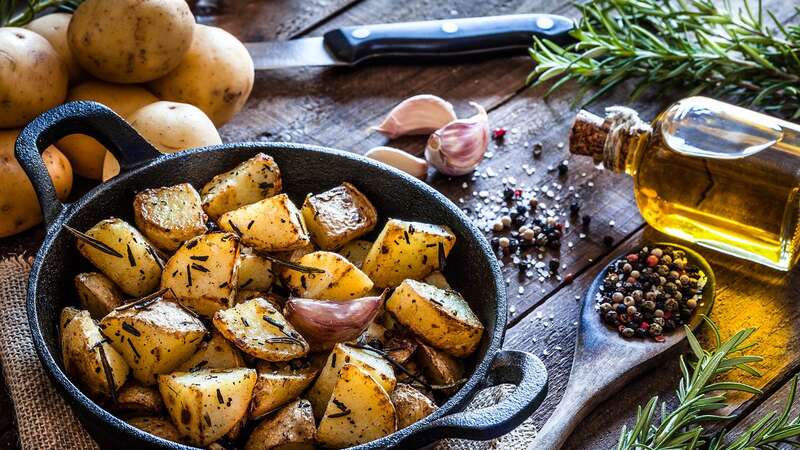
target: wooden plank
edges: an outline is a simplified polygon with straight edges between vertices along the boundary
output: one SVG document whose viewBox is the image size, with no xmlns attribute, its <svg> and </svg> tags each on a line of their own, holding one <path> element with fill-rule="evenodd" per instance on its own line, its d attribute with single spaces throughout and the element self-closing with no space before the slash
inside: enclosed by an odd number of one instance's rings
<svg viewBox="0 0 800 450">
<path fill-rule="evenodd" d="M 781 386 L 746 416 L 741 418 L 727 432 L 729 438 L 734 439 L 739 436 L 766 415 L 775 412 L 781 414 L 788 400 L 794 375 Z M 800 415 L 800 402 L 796 397 L 791 409 L 790 417 L 793 418 Z"/>
</svg>

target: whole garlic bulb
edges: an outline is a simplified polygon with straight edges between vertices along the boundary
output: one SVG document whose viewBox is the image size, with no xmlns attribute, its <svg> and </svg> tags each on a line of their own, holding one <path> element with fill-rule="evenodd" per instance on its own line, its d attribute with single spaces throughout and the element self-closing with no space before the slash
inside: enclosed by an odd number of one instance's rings
<svg viewBox="0 0 800 450">
<path fill-rule="evenodd" d="M 482 160 L 489 143 L 489 127 L 488 116 L 484 108 L 478 104 L 471 102 L 470 104 L 478 110 L 477 114 L 470 118 L 454 120 L 436 131 L 429 138 L 425 150 L 425 156 L 429 163 L 445 175 L 458 176 L 472 172 Z"/>
<path fill-rule="evenodd" d="M 428 134 L 457 118 L 452 105 L 439 97 L 427 94 L 410 97 L 393 108 L 380 125 L 371 128 L 392 139 L 405 135 Z"/>
</svg>

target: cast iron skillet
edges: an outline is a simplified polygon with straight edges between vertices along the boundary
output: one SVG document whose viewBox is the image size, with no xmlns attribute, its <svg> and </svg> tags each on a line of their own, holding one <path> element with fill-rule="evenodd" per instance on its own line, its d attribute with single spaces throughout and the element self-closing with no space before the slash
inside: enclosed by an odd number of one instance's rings
<svg viewBox="0 0 800 450">
<path fill-rule="evenodd" d="M 445 273 L 456 289 L 463 293 L 486 328 L 480 348 L 468 363 L 472 375 L 461 389 L 432 415 L 410 427 L 356 448 L 363 449 L 422 447 L 442 438 L 490 439 L 506 433 L 518 425 L 536 409 L 546 395 L 546 369 L 536 357 L 527 353 L 501 349 L 507 318 L 505 289 L 497 261 L 483 236 L 453 203 L 424 183 L 382 164 L 349 153 L 315 146 L 281 143 L 235 143 L 191 150 L 177 154 L 162 155 L 111 110 L 93 102 L 71 102 L 40 115 L 22 131 L 16 143 L 16 157 L 32 181 L 41 204 L 48 231 L 31 271 L 26 306 L 35 348 L 46 370 L 93 437 L 104 447 L 148 449 L 186 449 L 190 448 L 140 431 L 107 412 L 82 393 L 66 376 L 61 363 L 57 325 L 60 308 L 76 303 L 72 277 L 89 266 L 75 249 L 74 240 L 62 227 L 63 223 L 84 231 L 100 220 L 113 216 L 131 220 L 132 200 L 138 190 L 187 182 L 199 187 L 214 176 L 261 152 L 273 157 L 281 169 L 287 194 L 299 205 L 306 193 L 326 190 L 346 181 L 354 182 L 376 206 L 382 219 L 389 217 L 448 224 L 457 236 L 457 244 L 449 257 Z M 63 204 L 58 200 L 40 155 L 41 151 L 61 138 L 72 133 L 86 134 L 103 143 L 119 160 L 122 173 L 111 181 L 98 186 L 74 203 Z M 517 386 L 513 394 L 495 406 L 473 411 L 461 411 L 478 389 L 508 382 Z"/>
</svg>

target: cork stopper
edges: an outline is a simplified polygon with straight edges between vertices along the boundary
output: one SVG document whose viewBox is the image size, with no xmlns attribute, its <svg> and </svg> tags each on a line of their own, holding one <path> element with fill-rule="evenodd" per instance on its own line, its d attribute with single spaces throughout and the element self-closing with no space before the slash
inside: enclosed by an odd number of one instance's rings
<svg viewBox="0 0 800 450">
<path fill-rule="evenodd" d="M 605 143 L 610 131 L 610 124 L 603 118 L 585 110 L 580 110 L 577 115 L 570 130 L 569 141 L 570 152 L 577 155 L 591 156 L 595 162 L 603 161 L 603 156 Z"/>
</svg>

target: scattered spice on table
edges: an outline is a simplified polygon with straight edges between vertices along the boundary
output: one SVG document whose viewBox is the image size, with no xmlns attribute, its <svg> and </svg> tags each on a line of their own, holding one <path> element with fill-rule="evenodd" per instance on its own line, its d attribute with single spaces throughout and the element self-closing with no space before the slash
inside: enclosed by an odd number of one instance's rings
<svg viewBox="0 0 800 450">
<path fill-rule="evenodd" d="M 626 338 L 651 338 L 659 342 L 664 340 L 664 334 L 675 330 L 689 321 L 695 309 L 702 304 L 703 289 L 707 281 L 707 275 L 697 266 L 691 263 L 684 251 L 668 246 L 649 247 L 645 246 L 637 251 L 630 252 L 610 265 L 598 294 L 596 309 L 603 321 L 617 329 L 620 335 Z"/>
</svg>

